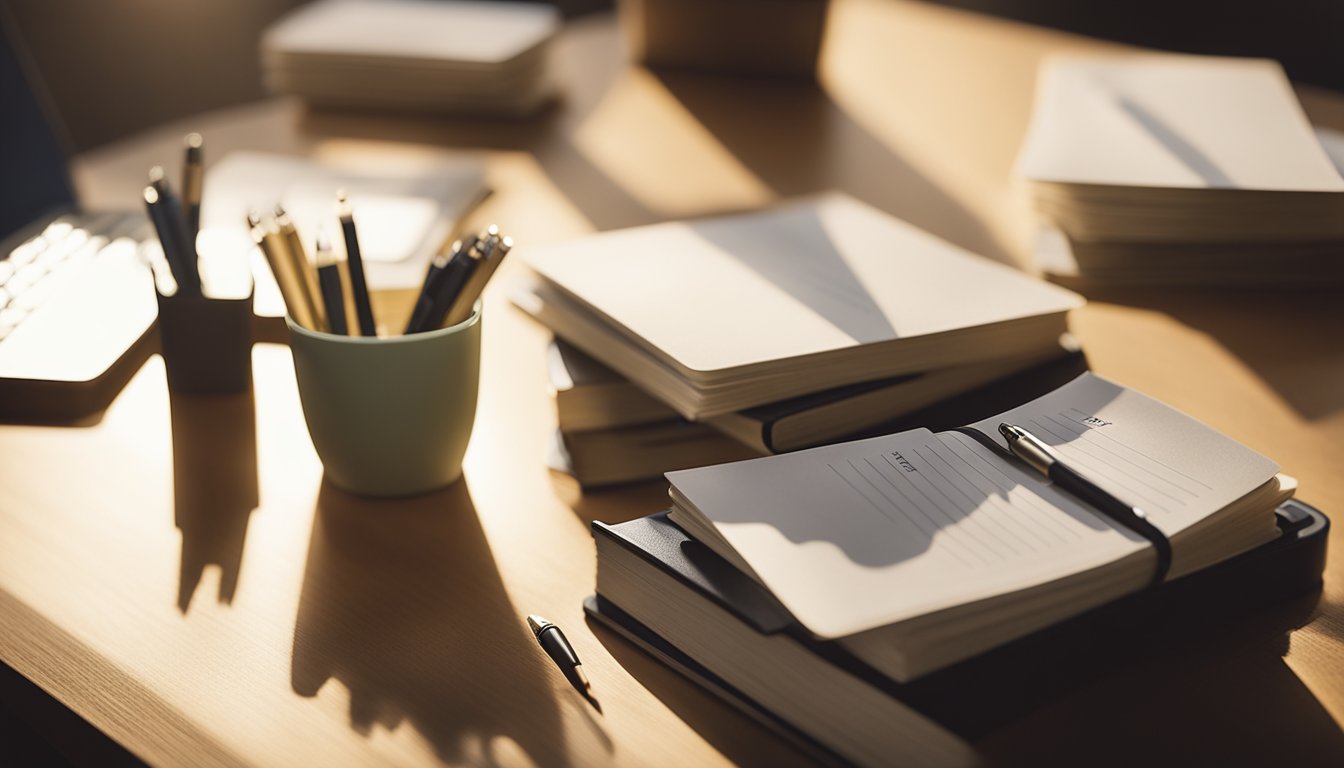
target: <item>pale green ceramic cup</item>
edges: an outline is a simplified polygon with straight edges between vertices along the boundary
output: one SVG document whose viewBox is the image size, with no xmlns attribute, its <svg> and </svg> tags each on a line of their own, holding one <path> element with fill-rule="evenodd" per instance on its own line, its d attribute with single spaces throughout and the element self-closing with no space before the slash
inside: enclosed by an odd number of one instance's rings
<svg viewBox="0 0 1344 768">
<path fill-rule="evenodd" d="M 472 431 L 479 387 L 480 335 L 480 305 L 470 318 L 458 324 L 430 332 L 385 338 L 349 337 L 307 330 L 287 318 L 298 389 L 309 433 L 329 479 L 340 488 L 356 494 L 384 497 L 414 495 L 449 485 L 461 476 L 463 460 Z"/>
</svg>

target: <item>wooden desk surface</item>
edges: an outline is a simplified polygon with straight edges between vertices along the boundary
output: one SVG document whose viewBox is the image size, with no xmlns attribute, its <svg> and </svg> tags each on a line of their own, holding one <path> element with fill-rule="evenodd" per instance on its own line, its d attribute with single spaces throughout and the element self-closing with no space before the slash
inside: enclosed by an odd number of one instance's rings
<svg viewBox="0 0 1344 768">
<path fill-rule="evenodd" d="M 481 403 L 463 482 L 443 492 L 399 503 L 358 500 L 324 484 L 303 423 L 286 348 L 255 347 L 255 398 L 168 398 L 160 359 L 147 363 L 96 426 L 76 428 L 0 427 L 0 658 L 128 748 L 151 763 L 203 766 L 485 763 L 542 765 L 796 763 L 778 740 L 617 639 L 584 623 L 579 601 L 593 589 L 592 519 L 619 520 L 657 510 L 666 500 L 661 482 L 585 496 L 543 466 L 544 446 L 554 423 L 542 359 L 547 335 L 507 305 L 497 283 L 487 297 Z M 75 180 L 91 205 L 131 207 L 147 166 L 175 158 L 184 130 L 205 132 L 212 159 L 228 149 L 273 149 L 413 162 L 441 151 L 484 157 L 496 194 L 472 222 L 499 221 L 524 245 L 556 241 L 593 231 L 764 203 L 835 186 L 989 257 L 1025 264 L 1028 205 L 1010 170 L 1028 115 L 1037 61 L 1049 51 L 1103 48 L 1099 43 L 920 4 L 879 0 L 836 0 L 820 87 L 650 72 L 629 66 L 611 19 L 585 19 L 565 32 L 556 58 L 568 99 L 539 120 L 523 123 L 313 115 L 283 101 L 242 108 L 161 129 L 81 158 Z M 985 740 L 985 755 L 1003 761 L 1267 763 L 1344 764 L 1344 564 L 1336 557 L 1321 596 L 1220 629 L 1216 640 L 1153 653 Z M 1159 397 L 1274 458 L 1301 481 L 1301 497 L 1339 515 L 1344 505 L 1344 314 L 1333 296 L 1130 291 L 1099 294 L 1073 320 L 1097 371 Z M 531 611 L 561 622 L 589 671 L 605 712 L 590 711 L 534 645 L 522 620 Z M 1344 98 L 1304 93 L 1312 118 L 1344 128 Z"/>
</svg>

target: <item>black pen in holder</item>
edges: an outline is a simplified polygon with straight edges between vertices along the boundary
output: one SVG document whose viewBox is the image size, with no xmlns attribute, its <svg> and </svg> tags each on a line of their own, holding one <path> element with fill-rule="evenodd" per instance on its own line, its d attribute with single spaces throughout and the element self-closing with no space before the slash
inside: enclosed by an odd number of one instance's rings
<svg viewBox="0 0 1344 768">
<path fill-rule="evenodd" d="M 244 298 L 220 299 L 182 293 L 166 296 L 157 291 L 160 348 L 165 364 L 169 390 L 189 394 L 223 394 L 247 392 L 251 386 L 252 376 L 251 356 L 253 305 L 253 292 L 250 288 Z"/>
</svg>

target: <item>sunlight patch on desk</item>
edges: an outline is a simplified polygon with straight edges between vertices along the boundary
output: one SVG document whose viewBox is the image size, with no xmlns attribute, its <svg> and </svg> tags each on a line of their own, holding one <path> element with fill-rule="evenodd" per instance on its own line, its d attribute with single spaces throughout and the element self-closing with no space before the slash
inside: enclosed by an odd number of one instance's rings
<svg viewBox="0 0 1344 768">
<path fill-rule="evenodd" d="M 629 194 L 652 211 L 671 217 L 764 205 L 776 198 L 772 191 L 736 157 L 650 73 L 638 68 L 627 73 L 592 111 L 575 133 L 574 143 L 579 152 Z"/>
<path fill-rule="evenodd" d="M 1340 588 L 1331 584 L 1327 573 L 1327 581 L 1310 623 L 1288 633 L 1288 649 L 1282 658 L 1284 663 L 1338 725 L 1344 726 L 1344 701 L 1340 696 L 1344 681 L 1337 672 L 1338 662 L 1344 655 L 1344 622 L 1339 615 L 1341 604 L 1339 597 Z"/>
</svg>

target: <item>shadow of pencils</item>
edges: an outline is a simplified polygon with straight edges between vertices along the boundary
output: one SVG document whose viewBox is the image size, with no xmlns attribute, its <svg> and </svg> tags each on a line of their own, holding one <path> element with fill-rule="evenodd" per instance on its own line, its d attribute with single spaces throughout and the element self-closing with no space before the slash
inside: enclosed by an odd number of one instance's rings
<svg viewBox="0 0 1344 768">
<path fill-rule="evenodd" d="M 409 499 L 373 500 L 349 495 L 324 480 L 319 494 L 295 629 L 291 681 L 296 693 L 311 698 L 332 678 L 350 690 L 350 727 L 366 735 L 379 725 L 393 731 L 406 721 L 419 732 L 443 761 L 498 765 L 504 745 L 521 749 L 536 765 L 569 766 L 564 727 L 550 665 L 525 624 L 524 614 L 511 605 L 464 480 L 442 490 Z M 609 752 L 612 746 L 598 727 L 598 739 Z M 577 698 L 574 707 L 588 707 Z"/>
<path fill-rule="evenodd" d="M 207 565 L 217 565 L 220 570 L 218 602 L 231 604 L 239 580 L 247 529 L 251 514 L 259 504 L 255 411 L 253 391 L 232 395 L 189 395 L 170 393 L 172 431 L 175 523 L 183 535 L 178 596 L 178 609 L 186 614 Z"/>
</svg>

